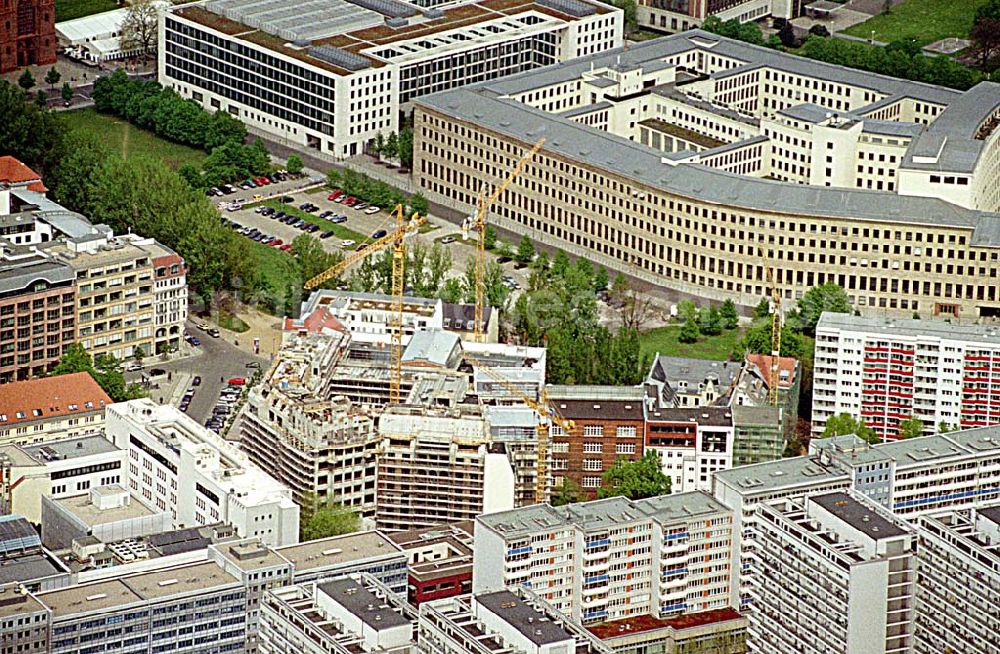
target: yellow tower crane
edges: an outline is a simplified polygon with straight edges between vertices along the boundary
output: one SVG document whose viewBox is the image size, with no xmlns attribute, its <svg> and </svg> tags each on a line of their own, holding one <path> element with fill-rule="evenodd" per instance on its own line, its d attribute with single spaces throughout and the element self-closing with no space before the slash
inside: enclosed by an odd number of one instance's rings
<svg viewBox="0 0 1000 654">
<path fill-rule="evenodd" d="M 769 375 L 769 404 L 776 407 L 778 403 L 778 385 L 780 380 L 779 369 L 779 360 L 781 344 L 782 312 L 782 300 L 780 291 L 777 286 L 773 270 L 762 249 L 758 246 L 760 255 L 770 289 L 772 308 L 772 331 L 771 336 L 772 346 Z"/>
<path fill-rule="evenodd" d="M 477 237 L 474 330 L 475 340 L 480 343 L 483 339 L 483 325 L 485 286 L 485 251 L 486 215 L 489 209 L 497 200 L 511 182 L 519 175 L 530 160 L 541 148 L 545 141 L 543 137 L 520 159 L 514 168 L 503 181 L 487 197 L 485 184 L 480 193 L 477 202 L 475 214 L 468 217 L 462 226 L 463 234 L 474 231 Z"/>
<path fill-rule="evenodd" d="M 535 500 L 537 504 L 544 502 L 547 488 L 548 470 L 547 460 L 548 452 L 549 426 L 547 420 L 560 427 L 569 435 L 575 433 L 576 427 L 574 422 L 563 417 L 552 404 L 544 388 L 539 390 L 539 400 L 533 399 L 503 375 L 467 353 L 463 353 L 464 358 L 483 371 L 515 398 L 534 411 L 541 419 L 536 427 L 537 451 Z"/>
<path fill-rule="evenodd" d="M 380 251 L 387 245 L 392 245 L 392 283 L 393 315 L 391 327 L 391 360 L 392 376 L 390 382 L 390 404 L 399 404 L 401 400 L 401 372 L 403 324 L 403 291 L 406 253 L 405 238 L 416 230 L 425 222 L 424 218 L 414 213 L 409 220 L 405 220 L 403 205 L 397 205 L 393 212 L 396 218 L 396 229 L 387 235 L 373 241 L 363 248 L 347 254 L 342 261 L 304 283 L 304 289 L 311 290 L 329 279 L 339 276 L 351 266 Z"/>
</svg>

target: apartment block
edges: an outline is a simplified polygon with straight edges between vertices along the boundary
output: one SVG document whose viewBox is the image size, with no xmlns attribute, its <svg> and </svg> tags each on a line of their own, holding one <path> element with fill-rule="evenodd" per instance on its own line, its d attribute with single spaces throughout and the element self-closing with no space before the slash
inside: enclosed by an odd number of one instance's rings
<svg viewBox="0 0 1000 654">
<path fill-rule="evenodd" d="M 111 399 L 88 373 L 83 372 L 53 377 L 6 383 L 0 383 L 0 445 L 27 445 L 42 442 L 99 433 L 104 429 L 105 407 L 111 403 Z"/>
<path fill-rule="evenodd" d="M 670 478 L 672 492 L 711 491 L 714 472 L 732 468 L 735 439 L 733 410 L 725 406 L 708 406 L 700 408 L 658 408 L 655 398 L 650 398 L 646 411 L 646 423 L 645 450 L 654 452 L 659 456 L 664 474 Z"/>
<path fill-rule="evenodd" d="M 439 410 L 402 406 L 388 408 L 380 416 L 378 429 L 381 441 L 377 465 L 376 526 L 387 531 L 429 527 L 440 524 L 472 519 L 481 514 L 513 508 L 515 482 L 514 467 L 503 446 L 491 443 L 488 427 L 478 407 L 456 410 Z"/>
<path fill-rule="evenodd" d="M 726 507 L 702 492 L 669 495 L 633 501 L 621 497 L 562 506 L 538 505 L 477 517 L 473 571 L 473 593 L 523 586 L 561 612 L 589 626 L 639 616 L 668 617 L 729 606 L 730 560 L 734 537 L 732 514 Z"/>
<path fill-rule="evenodd" d="M 1000 422 L 1000 330 L 990 325 L 966 325 L 938 319 L 919 320 L 853 316 L 846 314 L 824 313 L 817 325 L 812 424 L 813 434 L 822 433 L 828 418 L 846 412 L 874 429 L 883 440 L 898 439 L 900 421 L 916 418 L 923 423 L 925 434 L 935 433 L 943 424 L 950 429 L 982 427 Z"/>
<path fill-rule="evenodd" d="M 168 10 L 160 21 L 159 82 L 212 111 L 228 111 L 242 120 L 248 128 L 339 159 L 361 154 L 379 133 L 398 131 L 400 112 L 407 111 L 414 98 L 475 82 L 493 79 L 617 47 L 622 43 L 623 12 L 602 3 L 579 0 L 560 1 L 439 3 L 432 8 L 401 1 L 389 5 L 338 0 L 300 10 L 293 0 L 262 5 L 246 0 L 211 0 Z"/>
<path fill-rule="evenodd" d="M 286 331 L 277 358 L 259 384 L 250 389 L 241 428 L 241 447 L 258 466 L 291 489 L 297 502 L 301 503 L 313 496 L 342 503 L 367 519 L 375 515 L 375 453 L 380 440 L 372 417 L 366 410 L 330 392 L 331 375 L 337 362 L 345 357 L 350 340 L 348 335 L 335 329 L 312 330 L 304 328 Z"/>
<path fill-rule="evenodd" d="M 155 277 L 154 284 L 154 351 L 147 354 L 170 351 L 179 348 L 183 336 L 184 326 L 187 316 L 188 294 L 186 282 L 186 264 L 179 254 L 157 243 L 150 246 Z"/>
<path fill-rule="evenodd" d="M 915 584 L 914 548 L 917 537 L 912 528 L 868 500 L 838 492 L 761 504 L 758 508 L 757 548 L 750 564 L 754 572 L 751 590 L 755 609 L 750 613 L 749 644 L 751 651 L 781 654 L 818 654 L 838 651 L 865 654 L 903 653 L 912 651 Z"/>
<path fill-rule="evenodd" d="M 169 512 L 176 526 L 187 527 L 223 522 L 232 525 L 241 537 L 258 537 L 267 544 L 277 546 L 298 543 L 299 507 L 293 501 L 291 491 L 252 463 L 248 456 L 233 444 L 212 433 L 172 406 L 158 405 L 146 398 L 112 405 L 107 411 L 107 435 L 118 448 L 128 451 L 128 487 L 142 504 L 152 510 Z"/>
<path fill-rule="evenodd" d="M 744 610 L 753 607 L 748 587 L 754 573 L 749 559 L 759 546 L 752 534 L 760 529 L 757 508 L 760 504 L 786 498 L 851 490 L 905 520 L 912 520 L 921 515 L 948 510 L 958 510 L 1000 500 L 1000 428 L 993 427 L 967 430 L 885 443 L 873 446 L 855 436 L 811 440 L 808 455 L 714 472 L 714 497 L 733 511 L 734 529 L 742 538 L 734 539 L 733 562 L 739 562 L 739 575 L 733 575 L 731 606 Z"/>
<path fill-rule="evenodd" d="M 940 652 L 1000 652 L 1000 627 L 995 609 L 995 598 L 1000 591 L 1000 508 L 996 504 L 986 507 L 920 516 L 916 522 L 921 540 L 916 552 L 917 570 L 916 621 L 913 651 L 917 654 L 930 654 Z"/>
<path fill-rule="evenodd" d="M 831 282 L 846 288 L 853 310 L 903 316 L 994 317 L 1000 310 L 995 278 L 1000 191 L 993 182 L 1000 158 L 998 86 L 990 81 L 964 92 L 847 69 L 693 30 L 503 79 L 474 84 L 414 100 L 414 168 L 419 189 L 431 200 L 461 211 L 472 205 L 481 183 L 497 184 L 543 133 L 547 142 L 493 208 L 497 226 L 663 287 L 704 299 L 753 306 L 770 296 L 769 269 L 784 300 L 792 304 L 811 287 Z"/>
<path fill-rule="evenodd" d="M 553 488 L 558 489 L 569 479 L 591 499 L 595 498 L 603 474 L 622 458 L 633 461 L 642 457 L 645 428 L 644 407 L 644 389 L 640 387 L 582 386 L 564 386 L 550 385 L 545 388 L 551 403 L 565 419 L 573 421 L 576 427 L 575 433 L 567 434 L 558 425 L 552 428 L 552 454 Z"/>
<path fill-rule="evenodd" d="M 0 460 L 9 463 L 4 473 L 10 481 L 11 487 L 9 494 L 12 506 L 6 507 L 9 512 L 21 515 L 37 525 L 41 520 L 41 500 L 43 496 L 59 499 L 87 492 L 90 488 L 124 483 L 126 452 L 116 447 L 101 434 L 83 436 L 49 441 L 32 445 L 12 445 L 0 446 Z"/>
<path fill-rule="evenodd" d="M 326 581 L 288 586 L 267 591 L 262 602 L 259 639 L 259 651 L 263 654 L 327 654 L 331 652 L 369 652 L 375 654 L 407 654 L 412 650 L 415 613 L 413 608 L 372 577 L 365 574 Z"/>
<path fill-rule="evenodd" d="M 712 654 L 746 654 L 748 619 L 732 608 L 727 607 L 662 619 L 649 616 L 641 616 L 588 627 L 590 631 L 617 654 L 686 654 L 693 652 Z"/>
</svg>

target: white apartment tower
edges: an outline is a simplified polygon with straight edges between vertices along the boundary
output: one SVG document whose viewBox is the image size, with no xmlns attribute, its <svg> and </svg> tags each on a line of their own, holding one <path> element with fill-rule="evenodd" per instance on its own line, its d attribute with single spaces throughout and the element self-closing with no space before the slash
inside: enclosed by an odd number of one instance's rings
<svg viewBox="0 0 1000 654">
<path fill-rule="evenodd" d="M 734 536 L 731 511 L 705 493 L 693 492 L 632 501 L 622 497 L 561 506 L 537 505 L 479 517 L 476 522 L 473 573 L 473 593 L 523 586 L 562 612 L 587 625 L 644 615 L 667 617 L 729 606 L 730 554 Z"/>
<path fill-rule="evenodd" d="M 1000 594 L 1000 505 L 994 505 L 976 510 L 954 511 L 920 517 L 917 522 L 921 539 L 917 552 L 917 577 L 915 654 L 937 654 L 943 652 L 1000 652 L 1000 619 L 997 612 L 997 599 Z"/>
<path fill-rule="evenodd" d="M 751 651 L 773 654 L 825 654 L 833 652 L 856 654 L 903 654 L 911 651 L 913 634 L 914 558 L 913 549 L 916 536 L 911 528 L 874 504 L 841 491 L 802 498 L 789 498 L 758 506 L 757 548 L 750 564 L 754 571 L 751 592 L 756 604 L 751 614 L 748 642 Z"/>
<path fill-rule="evenodd" d="M 107 435 L 117 447 L 128 451 L 128 488 L 142 504 L 151 509 L 170 512 L 176 526 L 182 528 L 222 522 L 231 524 L 241 537 L 259 537 L 266 545 L 279 546 L 298 543 L 299 507 L 293 501 L 291 491 L 251 462 L 249 458 L 233 444 L 212 433 L 172 406 L 156 405 L 147 398 L 111 405 L 107 410 Z"/>
<path fill-rule="evenodd" d="M 1000 330 L 991 325 L 962 325 L 942 320 L 891 319 L 824 312 L 817 326 L 816 333 L 812 431 L 820 435 L 829 418 L 842 412 L 862 420 L 885 440 L 897 439 L 899 422 L 911 418 L 922 420 L 925 434 L 935 433 L 942 424 L 952 429 L 979 427 L 1000 423 Z"/>
</svg>

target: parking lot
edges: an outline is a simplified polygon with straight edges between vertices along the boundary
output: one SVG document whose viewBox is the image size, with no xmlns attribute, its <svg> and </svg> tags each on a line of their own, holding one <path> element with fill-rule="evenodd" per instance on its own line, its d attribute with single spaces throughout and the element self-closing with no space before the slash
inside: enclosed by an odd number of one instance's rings
<svg viewBox="0 0 1000 654">
<path fill-rule="evenodd" d="M 396 220 L 389 212 L 392 208 L 383 208 L 377 213 L 371 214 L 348 207 L 328 199 L 330 194 L 328 190 L 320 192 L 295 192 L 282 194 L 265 204 L 273 209 L 279 209 L 288 214 L 301 215 L 305 212 L 298 207 L 308 202 L 316 207 L 314 211 L 306 211 L 313 221 L 323 225 L 311 234 L 315 239 L 329 229 L 337 229 L 338 233 L 320 240 L 325 250 L 330 252 L 354 250 L 357 246 L 356 241 L 368 239 L 379 230 L 392 231 Z M 450 276 L 461 277 L 466 269 L 467 261 L 475 255 L 474 240 L 464 241 L 459 229 L 451 223 L 428 215 L 427 220 L 432 229 L 413 237 L 428 247 L 434 242 L 446 239 L 453 242 L 445 244 L 451 254 L 452 268 Z M 220 209 L 221 215 L 243 227 L 256 230 L 282 242 L 271 246 L 280 248 L 291 243 L 303 230 L 284 223 L 281 219 L 259 213 L 257 208 L 251 206 L 232 211 Z M 506 274 L 510 276 L 522 290 L 527 285 L 528 269 L 515 269 L 514 262 L 505 262 L 503 266 Z M 346 220 L 334 226 L 327 225 L 328 221 L 342 215 Z M 281 195 L 287 195 L 292 202 L 281 202 Z M 318 219 L 324 212 L 330 212 L 326 219 Z M 348 234 L 345 239 L 343 230 L 349 230 L 357 235 Z M 492 253 L 488 257 L 497 258 Z"/>
</svg>

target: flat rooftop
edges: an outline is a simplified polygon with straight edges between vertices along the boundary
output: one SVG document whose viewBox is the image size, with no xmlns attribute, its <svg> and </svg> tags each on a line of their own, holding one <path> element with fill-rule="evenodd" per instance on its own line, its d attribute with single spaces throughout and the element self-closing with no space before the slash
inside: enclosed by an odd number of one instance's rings
<svg viewBox="0 0 1000 654">
<path fill-rule="evenodd" d="M 278 554 L 271 548 L 256 540 L 246 540 L 238 542 L 217 544 L 214 548 L 231 563 L 245 572 L 250 572 L 261 569 L 284 566 L 289 564 L 288 560 Z"/>
<path fill-rule="evenodd" d="M 344 578 L 318 584 L 317 589 L 325 594 L 356 616 L 369 628 L 377 631 L 409 625 L 410 621 L 386 605 L 385 601 L 378 597 L 363 585 L 350 578 Z"/>
<path fill-rule="evenodd" d="M 34 459 L 40 462 L 52 462 L 121 451 L 103 435 L 95 434 L 81 437 L 21 446 L 21 449 Z"/>
<path fill-rule="evenodd" d="M 52 500 L 59 506 L 88 526 L 92 526 L 156 515 L 158 515 L 133 497 L 128 504 L 119 507 L 102 510 L 94 506 L 90 499 L 90 493 Z"/>
<path fill-rule="evenodd" d="M 153 599 L 230 586 L 242 586 L 241 582 L 214 562 L 205 562 L 194 565 L 166 569 L 122 578 L 123 582 L 139 596 L 145 599 Z"/>
<path fill-rule="evenodd" d="M 277 548 L 278 554 L 294 564 L 296 572 L 300 572 L 318 568 L 346 565 L 375 557 L 397 555 L 405 557 L 403 551 L 391 541 L 377 531 L 367 531 L 328 538 Z"/>
<path fill-rule="evenodd" d="M 811 496 L 809 500 L 827 511 L 842 521 L 873 539 L 890 538 L 905 535 L 907 532 L 896 524 L 886 519 L 871 509 L 844 492 L 837 492 L 821 495 Z"/>
<path fill-rule="evenodd" d="M 647 614 L 621 620 L 611 621 L 597 625 L 586 627 L 590 632 L 602 640 L 620 637 L 627 637 L 634 633 L 663 629 L 680 630 L 703 627 L 716 624 L 723 625 L 727 623 L 742 622 L 742 625 L 730 625 L 734 628 L 746 627 L 747 619 L 734 609 L 730 608 L 724 608 L 687 614 L 669 619 L 660 619 Z"/>
<path fill-rule="evenodd" d="M 32 595 L 19 593 L 17 584 L 9 584 L 5 586 L 0 586 L 0 619 L 13 617 L 31 613 L 44 611 L 45 607 Z"/>
<path fill-rule="evenodd" d="M 817 325 L 817 330 L 834 329 L 857 332 L 866 332 L 876 334 L 884 334 L 889 338 L 896 336 L 910 338 L 920 341 L 928 341 L 936 339 L 954 341 L 968 341 L 1000 347 L 1000 327 L 988 324 L 963 324 L 932 318 L 918 320 L 902 318 L 898 319 L 876 316 L 865 317 L 839 313 L 823 312 Z"/>
<path fill-rule="evenodd" d="M 475 602 L 506 621 L 532 642 L 539 646 L 561 642 L 574 639 L 574 635 L 560 624 L 549 619 L 541 620 L 545 615 L 509 591 L 504 590 L 475 596 Z"/>
</svg>

